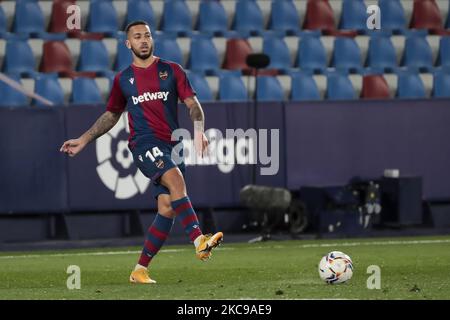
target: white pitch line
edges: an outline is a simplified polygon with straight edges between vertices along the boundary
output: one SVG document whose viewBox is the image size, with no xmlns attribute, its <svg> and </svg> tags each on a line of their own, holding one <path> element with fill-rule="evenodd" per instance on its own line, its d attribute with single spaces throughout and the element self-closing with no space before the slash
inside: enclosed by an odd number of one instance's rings
<svg viewBox="0 0 450 320">
<path fill-rule="evenodd" d="M 293 247 L 302 248 L 310 248 L 333 247 L 353 247 L 360 246 L 383 245 L 407 245 L 430 244 L 435 244 L 450 243 L 450 239 L 443 239 L 441 240 L 396 240 L 378 241 L 356 242 L 332 243 L 310 244 L 305 244 Z M 127 251 L 117 251 L 95 252 L 64 253 L 50 254 L 13 255 L 5 256 L 0 256 L 0 259 L 31 258 L 56 257 L 88 256 L 96 256 L 119 255 L 138 254 L 142 252 L 140 250 L 136 251 L 129 250 Z M 287 248 L 289 246 L 277 245 L 272 246 L 261 246 L 246 248 L 252 250 L 257 250 L 270 248 L 281 249 Z M 190 251 L 193 249 L 163 249 L 159 252 L 166 253 L 173 253 L 186 251 Z M 222 248 L 215 249 L 218 250 L 239 250 L 239 248 L 228 247 Z"/>
</svg>

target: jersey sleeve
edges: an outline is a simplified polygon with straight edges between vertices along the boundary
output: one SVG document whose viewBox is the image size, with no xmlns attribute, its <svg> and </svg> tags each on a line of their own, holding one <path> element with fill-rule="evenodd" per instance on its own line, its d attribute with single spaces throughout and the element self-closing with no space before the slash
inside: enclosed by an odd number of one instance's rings
<svg viewBox="0 0 450 320">
<path fill-rule="evenodd" d="M 194 96 L 196 93 L 194 89 L 193 89 L 185 71 L 183 69 L 179 64 L 173 64 L 174 73 L 176 81 L 176 85 L 178 94 L 180 100 L 183 101 L 187 98 Z"/>
<path fill-rule="evenodd" d="M 115 113 L 120 113 L 124 111 L 126 106 L 126 99 L 120 87 L 119 79 L 120 75 L 120 73 L 115 76 L 109 98 L 107 104 L 107 111 L 109 111 Z"/>
</svg>

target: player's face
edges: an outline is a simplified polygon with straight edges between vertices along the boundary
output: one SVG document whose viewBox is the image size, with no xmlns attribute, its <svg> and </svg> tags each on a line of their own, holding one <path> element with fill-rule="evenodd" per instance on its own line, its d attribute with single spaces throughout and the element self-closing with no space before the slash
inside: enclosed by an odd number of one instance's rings
<svg viewBox="0 0 450 320">
<path fill-rule="evenodd" d="M 139 58 L 143 60 L 147 59 L 153 55 L 153 40 L 150 31 L 149 27 L 146 25 L 136 25 L 129 29 L 128 38 L 126 44 L 128 48 L 132 50 L 135 55 Z"/>
</svg>

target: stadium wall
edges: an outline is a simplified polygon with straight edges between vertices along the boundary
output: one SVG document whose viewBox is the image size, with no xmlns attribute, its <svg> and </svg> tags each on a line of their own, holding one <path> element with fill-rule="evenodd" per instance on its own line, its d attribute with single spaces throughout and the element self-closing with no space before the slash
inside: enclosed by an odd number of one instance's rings
<svg viewBox="0 0 450 320">
<path fill-rule="evenodd" d="M 223 212 L 219 217 L 211 209 L 229 210 L 226 216 L 239 209 L 239 190 L 245 185 L 252 182 L 252 175 L 256 167 L 255 183 L 288 188 L 294 190 L 306 185 L 321 186 L 346 184 L 352 177 L 379 178 L 387 167 L 399 169 L 402 176 L 421 176 L 423 180 L 423 198 L 428 199 L 450 199 L 450 150 L 447 145 L 450 134 L 450 100 L 432 100 L 362 101 L 285 103 L 260 103 L 255 114 L 252 103 L 203 103 L 208 128 L 216 128 L 225 135 L 227 129 L 279 129 L 279 172 L 271 177 L 258 174 L 263 165 L 235 164 L 224 169 L 216 165 L 196 165 L 187 167 L 186 179 L 190 196 L 204 219 L 220 221 L 222 227 L 236 230 L 246 218 L 240 216 L 227 225 Z M 0 108 L 0 199 L 1 239 L 20 239 L 18 234 L 34 228 L 30 238 L 90 238 L 103 217 L 108 217 L 110 227 L 105 235 L 120 237 L 141 234 L 146 221 L 156 204 L 151 195 L 151 185 L 146 178 L 140 177 L 131 161 L 122 150 L 127 138 L 126 119 L 110 133 L 89 146 L 73 160 L 59 152 L 62 141 L 78 136 L 87 129 L 104 110 L 104 106 L 70 106 L 47 108 Z M 180 106 L 180 123 L 182 127 L 192 128 L 187 112 Z M 20 216 L 22 223 L 20 228 L 17 220 Z"/>
</svg>

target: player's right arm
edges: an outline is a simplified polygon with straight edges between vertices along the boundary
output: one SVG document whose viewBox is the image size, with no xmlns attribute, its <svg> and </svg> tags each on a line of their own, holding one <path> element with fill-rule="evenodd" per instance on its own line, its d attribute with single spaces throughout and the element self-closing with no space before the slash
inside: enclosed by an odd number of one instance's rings
<svg viewBox="0 0 450 320">
<path fill-rule="evenodd" d="M 65 141 L 60 149 L 60 151 L 65 153 L 72 157 L 79 153 L 85 146 L 107 132 L 112 128 L 113 128 L 120 118 L 126 106 L 126 100 L 119 85 L 120 73 L 115 77 L 107 105 L 107 111 L 101 115 L 90 129 L 88 130 L 78 138 Z"/>
<path fill-rule="evenodd" d="M 88 130 L 77 139 L 72 139 L 65 141 L 59 151 L 66 153 L 72 157 L 78 153 L 88 144 L 110 130 L 117 123 L 121 116 L 121 113 L 116 113 L 109 111 L 107 111 L 101 115 L 90 129 Z"/>
</svg>

